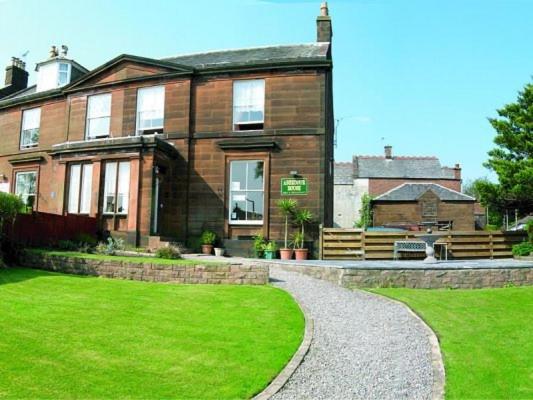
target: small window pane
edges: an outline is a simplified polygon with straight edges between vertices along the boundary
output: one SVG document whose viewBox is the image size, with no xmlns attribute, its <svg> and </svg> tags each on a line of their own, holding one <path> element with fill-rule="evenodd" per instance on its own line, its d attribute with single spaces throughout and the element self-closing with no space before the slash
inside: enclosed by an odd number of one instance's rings
<svg viewBox="0 0 533 400">
<path fill-rule="evenodd" d="M 235 81 L 234 84 L 233 105 L 234 113 L 234 124 L 256 124 L 264 122 L 265 85 L 265 80 L 246 80 L 244 81 Z"/>
<path fill-rule="evenodd" d="M 70 169 L 69 186 L 68 213 L 78 213 L 79 196 L 80 184 L 80 179 L 81 165 L 72 165 Z"/>
<path fill-rule="evenodd" d="M 35 202 L 36 194 L 36 190 L 37 172 L 20 172 L 16 173 L 15 184 L 15 194 L 19 196 L 22 200 L 26 206 L 33 208 Z"/>
<path fill-rule="evenodd" d="M 247 190 L 263 190 L 263 162 L 259 161 L 253 161 L 248 163 Z"/>
<path fill-rule="evenodd" d="M 39 108 L 29 110 L 25 110 L 23 113 L 22 123 L 21 140 L 21 148 L 26 148 L 36 146 L 38 145 L 39 139 L 40 123 L 41 109 Z"/>
<path fill-rule="evenodd" d="M 82 172 L 82 184 L 81 193 L 80 208 L 79 212 L 85 214 L 89 214 L 90 212 L 91 197 L 92 183 L 92 164 L 84 164 Z"/>
<path fill-rule="evenodd" d="M 109 136 L 111 107 L 111 94 L 103 94 L 101 95 L 90 96 L 88 99 L 87 122 L 87 137 L 92 138 L 100 136 Z"/>
<path fill-rule="evenodd" d="M 106 163 L 105 176 L 104 199 L 104 213 L 115 213 L 115 198 L 116 180 L 117 162 Z"/>
<path fill-rule="evenodd" d="M 247 192 L 246 198 L 247 206 L 247 220 L 258 221 L 263 221 L 263 207 L 264 203 L 263 198 L 264 195 L 262 191 L 254 192 L 256 191 Z"/>
<path fill-rule="evenodd" d="M 121 162 L 119 165 L 119 177 L 118 188 L 117 209 L 117 213 L 121 213 L 124 214 L 128 212 L 129 193 L 130 175 L 130 162 Z"/>
<path fill-rule="evenodd" d="M 142 131 L 160 128 L 163 128 L 164 122 L 164 110 L 165 90 L 164 86 L 144 88 L 138 89 L 137 110 L 137 132 L 142 134 Z"/>
</svg>

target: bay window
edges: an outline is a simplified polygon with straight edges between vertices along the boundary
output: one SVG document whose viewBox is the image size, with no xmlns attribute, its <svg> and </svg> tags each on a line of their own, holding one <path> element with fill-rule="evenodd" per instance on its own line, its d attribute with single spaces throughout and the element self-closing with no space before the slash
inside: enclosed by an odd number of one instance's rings
<svg viewBox="0 0 533 400">
<path fill-rule="evenodd" d="M 68 197 L 68 205 L 67 209 L 68 213 L 79 214 L 90 214 L 92 183 L 92 164 L 74 164 L 70 166 Z"/>
<path fill-rule="evenodd" d="M 162 132 L 164 124 L 164 113 L 165 91 L 164 86 L 158 86 L 156 87 L 141 88 L 138 90 L 137 101 L 137 110 L 136 131 L 137 135 L 148 133 Z"/>
<path fill-rule="evenodd" d="M 21 135 L 20 148 L 24 149 L 33 147 L 38 146 L 40 126 L 41 108 L 33 108 L 35 109 L 24 110 L 22 117 L 22 124 Z"/>
<path fill-rule="evenodd" d="M 239 160 L 230 162 L 229 215 L 229 220 L 230 224 L 262 224 L 264 212 L 264 162 L 259 160 Z"/>
<path fill-rule="evenodd" d="M 86 138 L 89 139 L 109 136 L 110 127 L 111 105 L 111 94 L 102 94 L 88 97 L 87 119 L 86 128 Z"/>
<path fill-rule="evenodd" d="M 235 81 L 233 85 L 233 125 L 235 131 L 246 130 L 258 130 L 263 129 L 264 125 L 265 86 L 265 80 L 260 79 L 254 80 L 245 80 Z"/>
<path fill-rule="evenodd" d="M 104 198 L 103 213 L 106 214 L 120 214 L 124 215 L 128 213 L 130 177 L 130 161 L 122 161 L 120 162 L 107 162 L 105 168 Z"/>
<path fill-rule="evenodd" d="M 17 172 L 15 176 L 15 194 L 20 197 L 24 204 L 29 208 L 34 208 L 36 200 L 37 173 L 36 171 L 27 171 L 25 172 Z"/>
</svg>

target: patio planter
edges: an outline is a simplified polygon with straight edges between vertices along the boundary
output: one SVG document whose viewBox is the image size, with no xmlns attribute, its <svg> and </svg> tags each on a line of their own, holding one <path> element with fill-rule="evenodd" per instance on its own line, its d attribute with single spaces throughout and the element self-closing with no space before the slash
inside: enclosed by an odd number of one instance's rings
<svg viewBox="0 0 533 400">
<path fill-rule="evenodd" d="M 295 249 L 295 256 L 296 260 L 307 260 L 308 258 L 308 249 Z"/>
<path fill-rule="evenodd" d="M 275 259 L 275 253 L 277 252 L 269 250 L 265 250 L 264 253 L 264 258 L 270 260 Z"/>
<path fill-rule="evenodd" d="M 202 253 L 206 255 L 211 255 L 213 250 L 213 245 L 208 244 L 204 244 L 203 246 L 202 244 Z"/>
<path fill-rule="evenodd" d="M 280 258 L 283 260 L 288 260 L 292 259 L 293 251 L 292 249 L 280 249 Z"/>
<path fill-rule="evenodd" d="M 214 248 L 215 256 L 224 256 L 225 249 L 223 248 Z"/>
</svg>

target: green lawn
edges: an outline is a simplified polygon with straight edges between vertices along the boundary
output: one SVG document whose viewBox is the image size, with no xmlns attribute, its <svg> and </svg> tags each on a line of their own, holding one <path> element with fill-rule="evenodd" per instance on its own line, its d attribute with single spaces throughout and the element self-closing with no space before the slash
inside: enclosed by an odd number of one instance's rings
<svg viewBox="0 0 533 400">
<path fill-rule="evenodd" d="M 298 306 L 286 292 L 269 286 L 175 285 L 76 276 L 19 268 L 0 271 L 0 398 L 94 399 L 99 398 L 189 398 L 202 399 L 247 398 L 262 390 L 290 359 L 302 340 L 304 324 L 303 316 Z"/>
<path fill-rule="evenodd" d="M 220 265 L 220 262 L 207 261 L 201 260 L 202 261 L 187 259 L 164 259 L 155 257 L 137 256 L 120 256 L 96 254 L 92 254 L 73 251 L 69 251 L 33 248 L 31 249 L 26 249 L 26 251 L 54 256 L 73 257 L 80 258 L 117 261 L 127 261 L 133 263 L 150 263 L 162 265 L 198 265 L 199 263 L 203 265 Z"/>
<path fill-rule="evenodd" d="M 439 337 L 444 357 L 446 376 L 446 399 L 533 399 L 533 287 L 518 287 L 513 288 L 470 290 L 377 289 L 373 291 L 405 302 L 415 311 L 432 327 Z"/>
</svg>

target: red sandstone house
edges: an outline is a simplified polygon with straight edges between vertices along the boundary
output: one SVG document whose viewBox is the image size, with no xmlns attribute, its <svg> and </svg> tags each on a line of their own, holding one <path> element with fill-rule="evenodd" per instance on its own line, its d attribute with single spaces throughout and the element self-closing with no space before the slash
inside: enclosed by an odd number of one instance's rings
<svg viewBox="0 0 533 400">
<path fill-rule="evenodd" d="M 184 55 L 160 59 L 121 55 L 92 70 L 88 70 L 67 56 L 67 48 L 52 48 L 49 59 L 37 64 L 37 84 L 27 88 L 28 75 L 22 62 L 16 58 L 6 70 L 6 86 L 0 90 L 0 190 L 16 193 L 37 211 L 61 214 L 79 214 L 98 217 L 102 228 L 137 245 L 156 244 L 161 237 L 183 240 L 206 229 L 214 230 L 230 246 L 235 240 L 246 240 L 259 231 L 271 239 L 281 239 L 281 219 L 275 204 L 282 196 L 281 179 L 295 177 L 306 181 L 307 193 L 298 195 L 299 204 L 313 211 L 316 224 L 332 224 L 333 194 L 333 115 L 331 42 L 332 32 L 327 6 L 323 5 L 317 21 L 317 43 L 264 47 Z"/>
<path fill-rule="evenodd" d="M 335 163 L 334 192 L 334 225 L 338 227 L 351 228 L 358 219 L 362 195 L 366 193 L 375 198 L 404 184 L 414 183 L 429 184 L 435 184 L 456 192 L 461 192 L 461 167 L 457 164 L 453 168 L 442 166 L 438 158 L 434 157 L 408 156 L 393 156 L 391 146 L 385 146 L 384 156 L 369 156 L 357 155 L 353 157 L 353 162 Z M 403 215 L 399 211 L 394 219 L 389 212 L 390 220 L 379 219 L 376 224 L 397 224 L 401 222 L 405 224 L 417 224 L 424 221 L 422 215 Z M 394 202 L 389 201 L 387 207 L 394 207 Z M 443 197 L 448 198 L 451 194 Z"/>
</svg>

